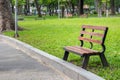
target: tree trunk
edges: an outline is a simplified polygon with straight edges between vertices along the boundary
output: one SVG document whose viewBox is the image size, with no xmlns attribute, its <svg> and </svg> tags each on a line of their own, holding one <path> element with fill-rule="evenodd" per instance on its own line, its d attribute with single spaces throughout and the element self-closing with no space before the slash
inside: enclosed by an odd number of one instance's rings
<svg viewBox="0 0 120 80">
<path fill-rule="evenodd" d="M 13 18 L 12 15 L 12 10 L 10 6 L 10 1 L 8 0 L 0 0 L 0 32 L 1 32 L 5 30 L 14 30 L 15 28 L 14 23 L 15 23 Z"/>
<path fill-rule="evenodd" d="M 98 12 L 98 0 L 94 0 L 95 8 L 96 12 Z"/>
<path fill-rule="evenodd" d="M 22 13 L 23 9 L 22 6 L 18 6 L 18 15 L 22 15 L 23 11 Z"/>
<path fill-rule="evenodd" d="M 41 12 L 41 7 L 38 2 L 38 0 L 35 0 L 36 7 L 38 12 L 38 17 L 42 17 Z"/>
<path fill-rule="evenodd" d="M 71 1 L 72 7 L 72 14 L 74 14 L 74 12 L 75 8 L 73 3 Z"/>
<path fill-rule="evenodd" d="M 101 4 L 101 0 L 95 0 L 95 2 L 96 12 L 98 13 L 98 17 L 102 17 L 102 13 Z"/>
<path fill-rule="evenodd" d="M 115 0 L 110 0 L 111 14 L 114 15 L 115 15 Z"/>
<path fill-rule="evenodd" d="M 14 5 L 12 4 L 13 0 L 10 0 L 11 7 L 12 9 L 12 13 L 14 13 Z"/>
<path fill-rule="evenodd" d="M 27 15 L 25 16 L 30 15 L 30 7 L 29 0 L 26 0 L 25 9 L 24 10 L 24 14 Z"/>
<path fill-rule="evenodd" d="M 108 0 L 106 0 L 106 17 L 110 16 L 109 15 L 108 6 Z"/>
<path fill-rule="evenodd" d="M 61 8 L 62 9 L 62 13 L 61 18 L 64 18 L 64 11 L 65 9 L 63 5 Z"/>
<path fill-rule="evenodd" d="M 84 14 L 83 8 L 84 2 L 84 0 L 79 0 L 78 5 L 78 16 L 82 15 L 83 14 Z"/>
</svg>

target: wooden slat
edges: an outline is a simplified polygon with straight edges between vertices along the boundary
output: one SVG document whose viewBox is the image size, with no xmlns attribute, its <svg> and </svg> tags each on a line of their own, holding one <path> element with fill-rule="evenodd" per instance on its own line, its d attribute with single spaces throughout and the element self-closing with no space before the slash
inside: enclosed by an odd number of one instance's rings
<svg viewBox="0 0 120 80">
<path fill-rule="evenodd" d="M 93 26 L 87 25 L 83 25 L 82 28 L 92 29 L 101 30 L 106 30 L 107 27 L 99 26 Z"/>
<path fill-rule="evenodd" d="M 104 34 L 92 32 L 81 31 L 80 33 L 82 34 L 86 34 L 91 36 L 95 36 L 102 37 L 104 36 Z"/>
<path fill-rule="evenodd" d="M 84 54 L 86 53 L 86 54 L 90 52 L 86 51 L 85 51 L 81 49 L 77 48 L 73 46 L 69 46 L 65 47 L 65 49 L 71 51 L 72 52 Z"/>
<path fill-rule="evenodd" d="M 91 39 L 83 37 L 79 37 L 79 41 L 80 40 L 91 42 L 99 44 L 102 44 L 102 41 L 98 40 Z"/>
<path fill-rule="evenodd" d="M 89 49 L 78 46 L 66 46 L 64 49 L 68 51 L 76 53 L 81 55 L 86 54 L 93 54 L 100 53 L 94 50 Z"/>
<path fill-rule="evenodd" d="M 74 47 L 79 48 L 85 51 L 93 53 L 100 53 L 98 51 L 86 48 L 84 47 L 76 46 Z"/>
</svg>

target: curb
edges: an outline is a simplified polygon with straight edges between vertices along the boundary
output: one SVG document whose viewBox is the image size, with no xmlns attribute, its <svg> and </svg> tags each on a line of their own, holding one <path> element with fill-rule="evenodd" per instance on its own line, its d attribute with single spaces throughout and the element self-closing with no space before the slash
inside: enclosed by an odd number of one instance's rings
<svg viewBox="0 0 120 80">
<path fill-rule="evenodd" d="M 2 35 L 0 35 L 0 39 L 3 40 L 14 47 L 19 49 L 26 53 L 32 57 L 43 63 L 52 67 L 63 73 L 69 77 L 74 80 L 106 80 L 94 74 L 79 67 L 65 61 L 49 54 L 45 52 L 31 46 L 25 43 L 20 41 L 13 38 Z"/>
</svg>

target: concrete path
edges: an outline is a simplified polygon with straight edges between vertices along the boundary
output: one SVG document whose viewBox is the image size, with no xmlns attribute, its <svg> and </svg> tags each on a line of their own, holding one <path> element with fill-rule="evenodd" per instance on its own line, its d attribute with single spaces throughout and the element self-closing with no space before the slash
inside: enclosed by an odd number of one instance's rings
<svg viewBox="0 0 120 80">
<path fill-rule="evenodd" d="M 72 80 L 70 79 L 65 75 L 53 69 L 42 63 L 38 62 L 34 59 L 30 57 L 23 52 L 19 50 L 14 48 L 6 43 L 4 41 L 0 40 L 0 80 Z"/>
</svg>

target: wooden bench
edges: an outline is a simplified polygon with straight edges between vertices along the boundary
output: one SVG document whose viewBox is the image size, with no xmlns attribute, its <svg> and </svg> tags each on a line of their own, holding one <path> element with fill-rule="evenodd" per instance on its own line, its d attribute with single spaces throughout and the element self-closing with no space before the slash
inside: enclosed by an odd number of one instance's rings
<svg viewBox="0 0 120 80">
<path fill-rule="evenodd" d="M 105 66 L 108 66 L 108 63 L 105 57 L 104 53 L 106 49 L 106 48 L 104 44 L 106 36 L 108 29 L 107 27 L 98 26 L 94 26 L 84 25 L 82 27 L 82 31 L 80 33 L 79 39 L 81 43 L 81 45 L 79 46 L 68 46 L 64 47 L 65 52 L 63 58 L 63 60 L 67 60 L 68 56 L 69 56 L 69 52 L 70 52 L 80 55 L 82 58 L 83 56 L 82 68 L 86 69 L 87 67 L 87 65 L 89 61 L 89 57 L 93 55 L 99 55 L 102 63 L 104 67 Z M 95 50 L 93 50 L 93 47 L 95 43 L 100 45 L 102 49 L 101 51 Z M 84 46 L 84 42 L 86 42 L 90 43 L 91 47 L 90 45 L 90 48 L 85 48 Z M 96 38 L 96 37 L 100 38 L 99 40 L 97 39 Z M 95 40 L 94 38 L 95 36 Z"/>
</svg>

